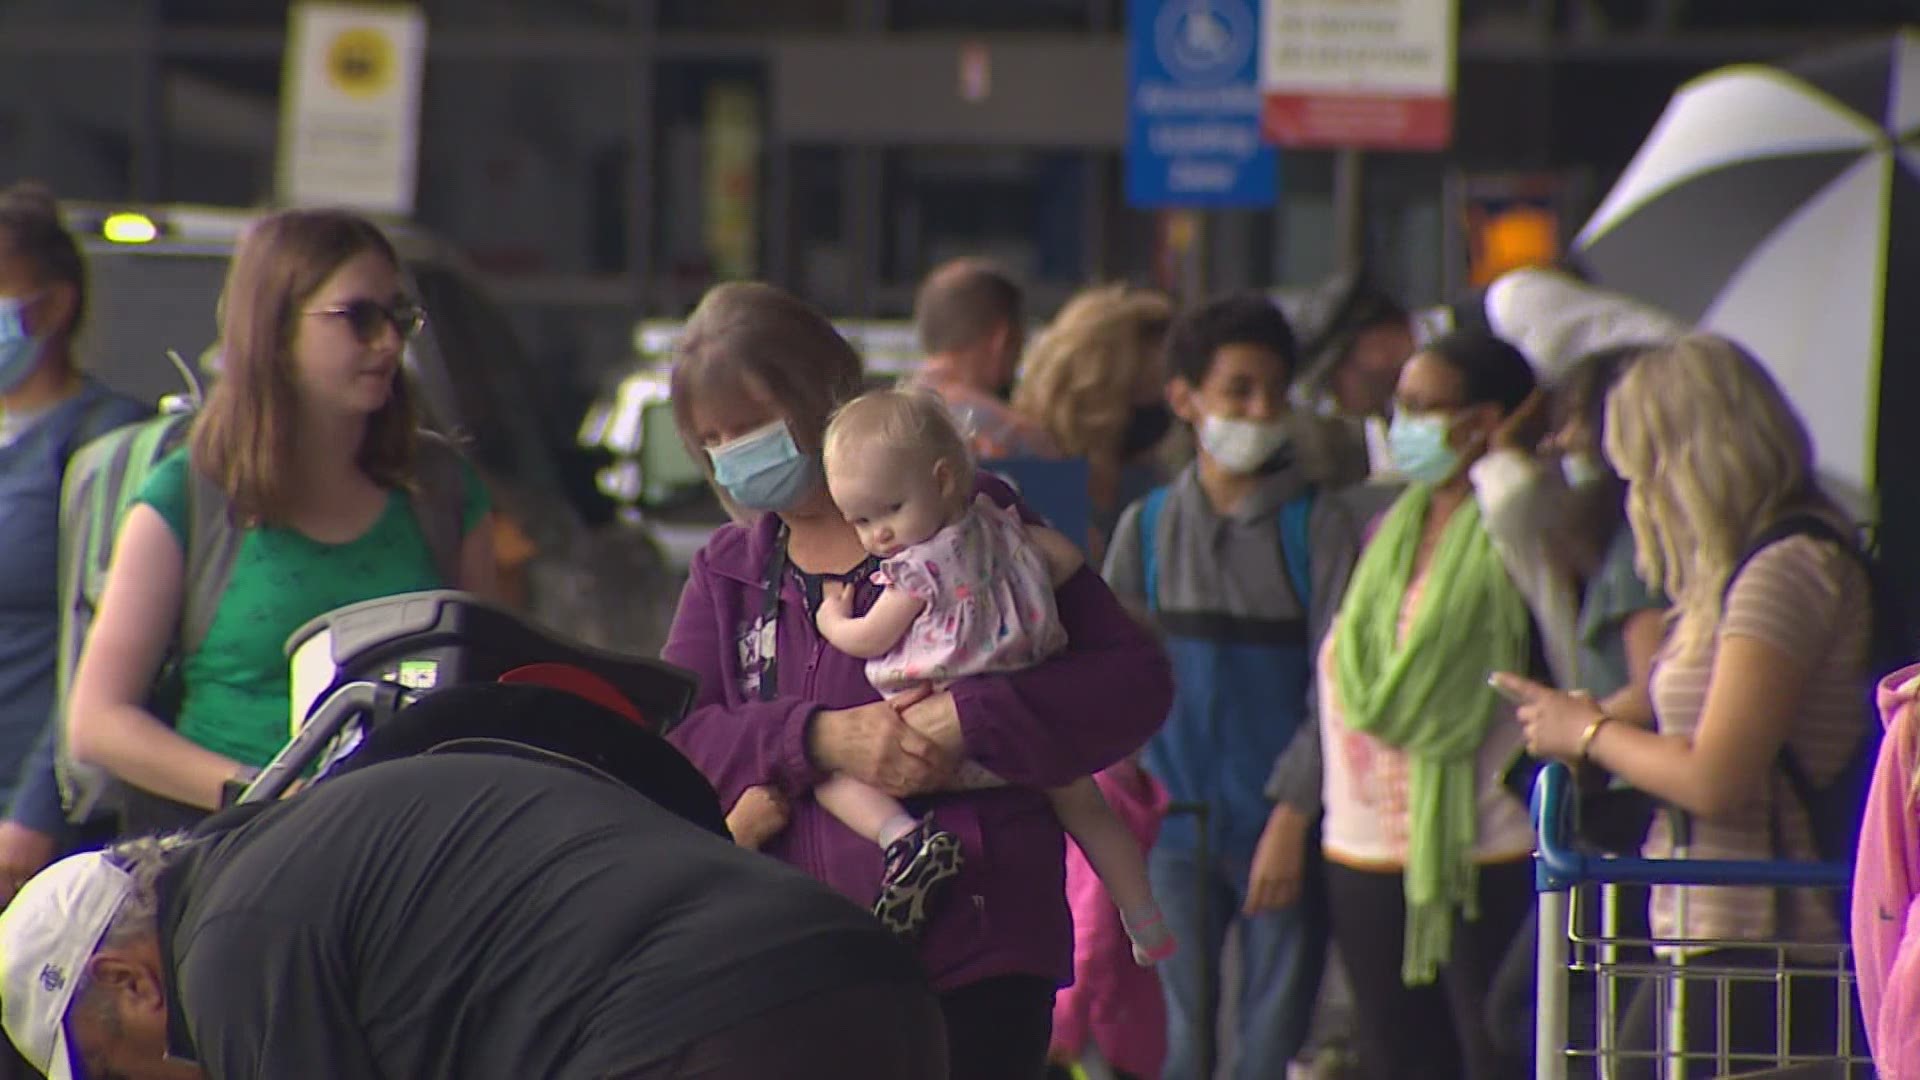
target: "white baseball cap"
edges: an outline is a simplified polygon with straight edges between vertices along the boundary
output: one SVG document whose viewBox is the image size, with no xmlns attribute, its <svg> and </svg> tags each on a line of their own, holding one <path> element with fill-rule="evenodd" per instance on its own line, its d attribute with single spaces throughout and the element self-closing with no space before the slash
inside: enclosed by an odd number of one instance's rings
<svg viewBox="0 0 1920 1080">
<path fill-rule="evenodd" d="M 95 951 L 134 886 L 130 875 L 97 851 L 71 856 L 47 868 L 30 880 L 0 914 L 0 1024 L 23 1057 L 50 1080 L 72 1080 L 75 1071 L 69 1051 L 66 1020 L 73 996 Z"/>
</svg>

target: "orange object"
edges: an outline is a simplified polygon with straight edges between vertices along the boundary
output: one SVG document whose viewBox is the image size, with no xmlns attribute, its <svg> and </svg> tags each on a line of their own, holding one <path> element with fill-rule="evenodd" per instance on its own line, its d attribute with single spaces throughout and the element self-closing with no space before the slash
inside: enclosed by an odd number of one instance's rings
<svg viewBox="0 0 1920 1080">
<path fill-rule="evenodd" d="M 1557 217 L 1547 209 L 1522 205 L 1488 216 L 1477 232 L 1471 279 L 1474 286 L 1485 286 L 1505 273 L 1521 268 L 1551 265 L 1560 253 Z"/>
</svg>

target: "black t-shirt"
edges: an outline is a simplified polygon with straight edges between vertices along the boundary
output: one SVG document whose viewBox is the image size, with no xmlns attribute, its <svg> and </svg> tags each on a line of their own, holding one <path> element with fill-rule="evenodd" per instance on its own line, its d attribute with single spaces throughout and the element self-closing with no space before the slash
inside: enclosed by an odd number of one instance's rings
<svg viewBox="0 0 1920 1080">
<path fill-rule="evenodd" d="M 161 932 L 171 994 L 175 1055 L 201 1061 L 213 1078 L 296 1077 L 596 1077 L 663 1058 L 756 1012 L 864 981 L 920 982 L 918 962 L 862 909 L 794 870 L 694 827 L 623 786 L 562 765 L 466 751 L 377 764 L 260 811 L 242 808 L 212 822 L 161 882 Z"/>
</svg>

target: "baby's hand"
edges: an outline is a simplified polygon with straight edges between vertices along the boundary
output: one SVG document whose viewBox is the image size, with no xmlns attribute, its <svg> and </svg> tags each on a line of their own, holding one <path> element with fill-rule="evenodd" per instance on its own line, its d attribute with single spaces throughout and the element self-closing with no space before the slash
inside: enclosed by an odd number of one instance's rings
<svg viewBox="0 0 1920 1080">
<path fill-rule="evenodd" d="M 739 846 L 757 850 L 787 827 L 789 816 L 789 805 L 784 795 L 769 786 L 753 786 L 745 790 L 726 817 L 726 825 Z"/>
<path fill-rule="evenodd" d="M 821 613 L 842 620 L 850 618 L 852 609 L 853 586 L 844 582 L 828 582 L 823 585 Z"/>
</svg>

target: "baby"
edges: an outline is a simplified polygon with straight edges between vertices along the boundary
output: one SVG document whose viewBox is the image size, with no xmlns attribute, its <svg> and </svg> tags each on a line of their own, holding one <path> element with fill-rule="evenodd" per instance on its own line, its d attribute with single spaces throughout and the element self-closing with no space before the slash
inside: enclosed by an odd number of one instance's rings
<svg viewBox="0 0 1920 1080">
<path fill-rule="evenodd" d="M 853 614 L 851 588 L 834 589 L 825 596 L 816 620 L 820 634 L 841 651 L 867 660 L 867 678 L 888 698 L 924 684 L 939 688 L 967 676 L 1013 671 L 1037 664 L 1067 645 L 1053 591 L 1083 563 L 1075 545 L 1053 530 L 1023 524 L 1016 513 L 974 493 L 975 473 L 965 442 L 940 399 L 924 392 L 892 390 L 867 394 L 839 409 L 826 430 L 823 458 L 829 492 L 869 553 L 881 560 L 873 581 L 884 589 L 864 615 Z M 837 775 L 815 790 L 816 801 L 839 820 L 885 850 L 885 870 L 875 914 L 898 934 L 912 934 L 924 923 L 934 889 L 958 871 L 962 858 L 956 837 L 935 827 L 931 815 L 916 820 L 898 800 L 855 779 Z M 1089 777 L 1047 793 L 1060 820 L 1114 897 L 1139 964 L 1149 965 L 1171 954 L 1175 945 L 1152 895 L 1144 859 L 1135 839 Z M 999 786 L 1005 782 L 971 761 L 961 768 L 958 787 Z"/>
</svg>

